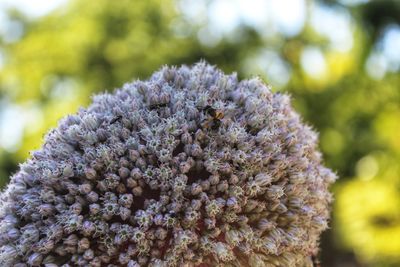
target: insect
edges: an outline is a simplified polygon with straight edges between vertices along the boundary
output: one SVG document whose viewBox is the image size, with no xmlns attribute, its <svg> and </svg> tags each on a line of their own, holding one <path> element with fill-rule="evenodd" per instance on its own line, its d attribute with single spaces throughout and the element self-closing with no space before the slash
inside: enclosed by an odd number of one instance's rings
<svg viewBox="0 0 400 267">
<path fill-rule="evenodd" d="M 205 128 L 218 129 L 221 124 L 221 119 L 225 118 L 224 117 L 224 114 L 222 110 L 219 110 L 214 108 L 209 105 L 203 109 L 208 116 L 202 123 L 202 127 Z"/>
</svg>

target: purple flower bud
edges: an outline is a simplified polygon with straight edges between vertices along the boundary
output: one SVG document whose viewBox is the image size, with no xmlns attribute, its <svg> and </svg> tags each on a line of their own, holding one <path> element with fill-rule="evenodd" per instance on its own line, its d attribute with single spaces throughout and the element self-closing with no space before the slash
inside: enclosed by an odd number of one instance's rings
<svg viewBox="0 0 400 267">
<path fill-rule="evenodd" d="M 92 168 L 85 168 L 84 173 L 85 171 L 85 175 L 88 180 L 92 180 L 96 178 L 97 173 L 95 172 L 97 171 Z"/>
<path fill-rule="evenodd" d="M 43 258 L 43 255 L 38 253 L 34 253 L 30 255 L 27 262 L 29 265 L 30 266 L 40 266 L 42 262 Z"/>
</svg>

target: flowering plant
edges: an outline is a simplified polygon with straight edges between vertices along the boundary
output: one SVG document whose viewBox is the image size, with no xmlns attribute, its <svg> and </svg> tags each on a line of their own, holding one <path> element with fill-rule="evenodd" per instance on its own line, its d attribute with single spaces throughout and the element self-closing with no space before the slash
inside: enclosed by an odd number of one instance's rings
<svg viewBox="0 0 400 267">
<path fill-rule="evenodd" d="M 235 75 L 225 75 L 214 67 L 202 62 L 190 67 L 164 67 L 147 81 L 128 83 L 114 93 L 95 96 L 91 106 L 61 120 L 58 127 L 49 132 L 41 149 L 32 153 L 32 158 L 22 165 L 1 195 L 0 218 L 0 266 L 183 266 L 302 266 L 311 264 L 311 256 L 317 254 L 319 234 L 327 228 L 331 196 L 327 187 L 337 178 L 330 170 L 321 165 L 321 155 L 316 149 L 317 136 L 292 109 L 287 95 L 271 92 L 270 88 L 257 79 L 238 81 Z"/>
</svg>

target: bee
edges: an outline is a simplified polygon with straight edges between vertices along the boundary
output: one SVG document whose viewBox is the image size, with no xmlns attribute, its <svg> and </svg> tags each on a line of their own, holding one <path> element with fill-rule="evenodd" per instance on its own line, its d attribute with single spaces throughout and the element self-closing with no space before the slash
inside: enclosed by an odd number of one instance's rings
<svg viewBox="0 0 400 267">
<path fill-rule="evenodd" d="M 208 116 L 202 123 L 202 127 L 205 128 L 209 128 L 214 129 L 212 130 L 218 129 L 221 124 L 221 119 L 225 118 L 224 117 L 224 114 L 222 110 L 219 110 L 214 108 L 209 105 L 203 109 Z"/>
</svg>

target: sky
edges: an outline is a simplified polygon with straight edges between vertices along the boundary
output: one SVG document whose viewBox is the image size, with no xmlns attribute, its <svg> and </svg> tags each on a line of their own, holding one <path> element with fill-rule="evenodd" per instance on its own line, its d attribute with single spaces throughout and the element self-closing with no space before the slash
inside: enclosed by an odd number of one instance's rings
<svg viewBox="0 0 400 267">
<path fill-rule="evenodd" d="M 0 12 L 3 12 L 4 9 L 9 8 L 16 8 L 20 10 L 26 14 L 30 16 L 34 16 L 35 17 L 43 15 L 53 10 L 62 4 L 68 1 L 66 0 L 0 0 Z"/>
</svg>

